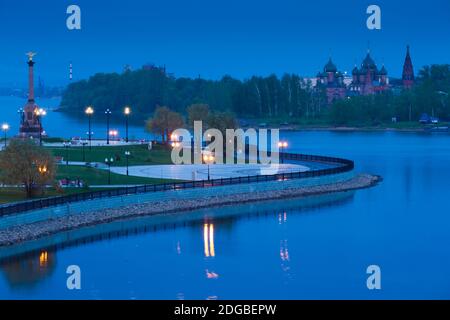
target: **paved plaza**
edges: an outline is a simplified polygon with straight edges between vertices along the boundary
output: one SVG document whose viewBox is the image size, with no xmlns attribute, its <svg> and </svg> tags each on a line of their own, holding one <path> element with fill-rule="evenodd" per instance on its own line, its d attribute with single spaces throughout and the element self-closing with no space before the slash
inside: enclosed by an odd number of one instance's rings
<svg viewBox="0 0 450 320">
<path fill-rule="evenodd" d="M 279 164 L 273 165 L 251 164 L 214 164 L 209 166 L 210 178 L 215 179 L 235 177 L 244 177 L 258 175 L 267 175 L 279 173 L 297 172 L 309 171 L 308 167 L 296 164 Z M 161 165 L 135 166 L 129 167 L 129 174 L 132 176 L 155 178 L 190 180 L 206 180 L 208 177 L 208 165 L 204 164 L 193 164 L 189 165 Z M 111 167 L 111 171 L 118 174 L 126 174 L 126 167 Z"/>
</svg>

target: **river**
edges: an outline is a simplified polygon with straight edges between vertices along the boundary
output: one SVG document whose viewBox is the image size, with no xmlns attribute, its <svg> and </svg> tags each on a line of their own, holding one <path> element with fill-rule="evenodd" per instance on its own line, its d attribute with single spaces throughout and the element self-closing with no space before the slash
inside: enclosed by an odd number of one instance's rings
<svg viewBox="0 0 450 320">
<path fill-rule="evenodd" d="M 354 192 L 306 199 L 275 201 L 204 210 L 171 217 L 142 219 L 114 225 L 115 232 L 92 229 L 85 231 L 98 237 L 50 248 L 41 248 L 33 253 L 0 262 L 0 298 L 127 299 L 334 299 L 435 299 L 450 298 L 450 217 L 449 213 L 450 149 L 450 136 L 446 133 L 349 132 L 308 131 L 304 132 L 282 132 L 281 136 L 289 142 L 288 151 L 345 157 L 355 161 L 357 171 L 379 174 L 385 179 L 378 186 Z M 82 290 L 68 290 L 66 286 L 66 267 L 77 264 L 82 270 Z M 378 265 L 381 269 L 381 290 L 367 290 L 368 265 Z M 67 129 L 69 123 L 57 125 Z M 64 115 L 58 114 L 60 120 L 66 119 Z"/>
<path fill-rule="evenodd" d="M 57 137 L 66 138 L 79 137 L 86 138 L 89 130 L 88 123 L 88 118 L 85 116 L 77 116 L 61 112 L 52 111 L 60 105 L 60 98 L 55 98 L 51 99 L 37 99 L 36 104 L 47 110 L 47 114 L 43 119 L 43 127 L 46 133 L 50 137 Z M 20 118 L 18 112 L 19 108 L 22 108 L 26 102 L 26 99 L 10 96 L 0 96 L 0 123 L 8 123 L 10 126 L 10 135 L 14 135 L 18 134 L 20 123 Z M 106 139 L 106 116 L 103 110 L 95 110 L 92 119 L 92 125 L 93 139 Z M 145 119 L 139 119 L 131 114 L 129 126 L 129 139 L 149 139 L 153 136 L 145 131 Z M 111 117 L 110 126 L 110 130 L 117 130 L 120 138 L 124 138 L 126 130 L 124 117 Z"/>
</svg>

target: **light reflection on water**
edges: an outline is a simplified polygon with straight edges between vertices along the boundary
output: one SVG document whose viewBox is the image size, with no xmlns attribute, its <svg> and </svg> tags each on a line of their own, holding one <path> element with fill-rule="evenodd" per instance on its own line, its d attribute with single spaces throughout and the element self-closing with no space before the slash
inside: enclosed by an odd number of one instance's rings
<svg viewBox="0 0 450 320">
<path fill-rule="evenodd" d="M 0 298 L 80 298 L 89 299 L 112 298 L 195 299 L 309 299 L 316 298 L 339 299 L 351 298 L 366 299 L 407 299 L 450 298 L 450 223 L 448 194 L 450 177 L 450 134 L 378 132 L 321 132 L 283 132 L 281 138 L 290 142 L 288 151 L 344 157 L 355 161 L 356 170 L 382 175 L 384 181 L 374 188 L 359 190 L 353 194 L 333 195 L 330 199 L 326 197 L 278 201 L 210 209 L 182 214 L 127 221 L 71 232 L 56 237 L 59 246 L 51 238 L 19 247 L 23 251 L 35 251 L 33 263 L 27 263 L 27 256 L 2 260 L 0 280 Z M 39 266 L 41 249 L 48 251 L 49 272 L 28 282 L 26 273 L 14 283 L 8 275 L 19 266 Z M 67 291 L 65 268 L 70 264 L 78 264 L 82 270 L 82 291 Z M 366 267 L 372 264 L 380 265 L 382 272 L 382 291 L 369 291 L 366 286 Z M 0 250 L 0 256 L 23 253 L 16 249 Z M 55 263 L 52 269 L 52 251 Z"/>
<path fill-rule="evenodd" d="M 311 213 L 325 207 L 351 201 L 354 193 L 348 192 L 339 194 L 327 195 L 292 201 L 284 205 L 282 201 L 269 201 L 258 204 L 249 204 L 230 207 L 214 208 L 168 216 L 152 217 L 116 222 L 103 226 L 88 228 L 66 232 L 64 237 L 57 235 L 0 251 L 0 267 L 5 281 L 0 289 L 8 292 L 14 298 L 29 297 L 33 298 L 62 297 L 71 296 L 68 290 L 64 290 L 63 286 L 65 282 L 58 285 L 60 291 L 38 293 L 38 296 L 29 296 L 42 281 L 44 285 L 46 280 L 64 279 L 63 274 L 63 267 L 71 264 L 66 258 L 66 253 L 91 248 L 101 254 L 102 247 L 111 245 L 116 241 L 127 243 L 132 247 L 136 237 L 149 241 L 146 235 L 170 233 L 176 235 L 180 233 L 190 235 L 188 239 L 179 238 L 175 243 L 175 248 L 170 255 L 195 257 L 197 249 L 191 245 L 201 239 L 203 260 L 205 264 L 202 276 L 208 281 L 216 281 L 226 274 L 226 270 L 219 271 L 215 262 L 222 250 L 226 244 L 221 240 L 218 245 L 215 240 L 217 232 L 223 237 L 224 233 L 229 236 L 233 231 L 234 225 L 241 221 L 266 220 L 278 221 L 282 217 L 282 223 L 286 225 L 288 214 Z M 290 269 L 286 265 L 289 261 L 289 256 L 287 244 L 288 239 L 280 240 L 280 265 L 283 271 L 288 274 Z M 191 298 L 193 296 L 186 297 L 182 291 L 164 298 L 178 299 Z M 105 298 L 112 297 L 98 288 L 94 288 L 89 294 L 102 295 L 107 294 Z M 82 293 L 73 295 L 72 298 L 86 298 L 86 291 Z M 209 299 L 215 299 L 220 298 L 216 293 L 202 298 Z M 144 295 L 139 298 L 161 298 L 161 296 Z M 50 246 L 36 250 L 31 249 L 52 243 L 54 243 Z M 58 259 L 60 268 L 55 272 L 56 261 Z M 179 277 L 175 276 L 167 275 L 173 280 Z M 281 205 L 284 209 L 272 209 Z M 118 293 L 117 297 L 121 297 L 123 293 Z M 22 251 L 18 256 L 13 254 Z M 150 269 L 152 264 L 146 264 Z M 157 254 L 154 259 L 158 260 Z M 132 267 L 129 271 L 133 273 Z"/>
</svg>

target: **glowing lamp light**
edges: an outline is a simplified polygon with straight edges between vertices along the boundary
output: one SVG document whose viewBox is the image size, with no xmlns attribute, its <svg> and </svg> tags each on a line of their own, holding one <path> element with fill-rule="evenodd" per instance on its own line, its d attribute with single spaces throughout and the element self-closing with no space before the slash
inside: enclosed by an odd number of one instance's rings
<svg viewBox="0 0 450 320">
<path fill-rule="evenodd" d="M 10 128 L 9 124 L 5 123 L 3 125 L 2 123 L 1 129 L 2 127 L 2 131 L 8 131 Z"/>
<path fill-rule="evenodd" d="M 110 130 L 109 133 L 109 135 L 113 137 L 117 137 L 119 133 L 118 130 Z"/>
<path fill-rule="evenodd" d="M 127 117 L 130 113 L 131 115 L 131 108 L 128 106 L 127 105 L 124 109 L 124 113 Z"/>
<path fill-rule="evenodd" d="M 280 148 L 284 148 L 288 147 L 288 143 L 285 141 L 282 141 L 278 142 L 278 147 Z"/>
<path fill-rule="evenodd" d="M 39 173 L 42 174 L 46 174 L 48 170 L 46 166 L 44 164 L 43 166 L 39 166 L 38 169 Z"/>
<path fill-rule="evenodd" d="M 204 161 L 208 163 L 212 163 L 215 159 L 213 155 L 204 155 L 203 158 Z"/>
<path fill-rule="evenodd" d="M 41 108 L 38 109 L 37 107 L 34 111 L 35 115 L 38 116 L 45 116 L 47 113 L 45 109 Z"/>
<path fill-rule="evenodd" d="M 85 113 L 88 115 L 92 115 L 94 112 L 94 110 L 92 106 L 88 106 L 85 110 Z"/>
</svg>

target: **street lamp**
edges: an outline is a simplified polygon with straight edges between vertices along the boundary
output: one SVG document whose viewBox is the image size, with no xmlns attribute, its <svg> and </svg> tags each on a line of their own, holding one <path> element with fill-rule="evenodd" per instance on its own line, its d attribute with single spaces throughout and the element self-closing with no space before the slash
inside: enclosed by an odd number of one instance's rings
<svg viewBox="0 0 450 320">
<path fill-rule="evenodd" d="M 280 148 L 281 162 L 282 163 L 284 162 L 284 158 L 283 151 L 284 150 L 288 147 L 288 143 L 285 141 L 281 141 L 279 142 L 278 143 L 278 147 Z"/>
<path fill-rule="evenodd" d="M 171 134 L 170 139 L 171 137 L 171 145 L 173 148 L 178 147 L 180 147 L 181 143 L 180 139 L 179 139 L 178 135 L 174 134 Z"/>
<path fill-rule="evenodd" d="M 204 162 L 207 164 L 208 172 L 207 170 L 208 174 L 207 180 L 210 181 L 210 164 L 213 164 L 215 160 L 215 157 L 212 155 L 208 155 L 207 154 L 203 155 L 203 157 Z"/>
<path fill-rule="evenodd" d="M 129 157 L 131 154 L 131 152 L 129 151 L 125 151 L 126 163 L 126 175 L 129 176 Z"/>
<path fill-rule="evenodd" d="M 69 162 L 69 143 L 64 142 L 63 145 L 66 151 L 66 166 L 68 166 Z"/>
<path fill-rule="evenodd" d="M 109 130 L 109 136 L 113 138 L 113 140 L 116 140 L 118 135 L 119 134 L 117 130 L 113 129 L 114 130 Z"/>
<path fill-rule="evenodd" d="M 7 131 L 8 131 L 10 127 L 9 124 L 5 123 L 3 124 L 2 125 L 2 130 L 4 133 L 4 146 L 6 150 L 7 144 Z"/>
<path fill-rule="evenodd" d="M 92 106 L 88 106 L 85 110 L 85 113 L 88 117 L 88 122 L 89 122 L 88 126 L 89 130 L 88 133 L 89 145 L 89 149 L 90 151 L 92 146 L 91 139 L 92 141 L 91 123 L 91 118 L 94 112 L 94 110 Z"/>
<path fill-rule="evenodd" d="M 82 142 L 82 148 L 83 158 L 83 162 L 84 162 L 86 161 L 85 156 L 85 147 L 87 144 L 87 142 Z"/>
<path fill-rule="evenodd" d="M 42 123 L 42 117 L 46 115 L 46 111 L 44 109 L 40 108 L 36 108 L 34 112 L 37 118 L 39 125 L 39 143 L 41 147 L 42 145 L 42 130 L 43 132 Z"/>
<path fill-rule="evenodd" d="M 110 159 L 106 158 L 105 157 L 105 162 L 108 166 L 108 185 L 112 184 L 111 183 L 111 166 L 114 161 L 115 160 L 111 157 Z"/>
<path fill-rule="evenodd" d="M 442 91 L 437 91 L 437 92 L 441 97 L 440 101 L 441 99 L 442 108 L 445 108 L 444 97 L 444 96 L 447 97 L 449 96 L 449 93 Z"/>
<path fill-rule="evenodd" d="M 128 137 L 128 120 L 129 116 L 131 113 L 131 108 L 129 106 L 125 106 L 124 111 L 124 113 L 126 121 L 126 140 L 127 144 L 129 140 Z"/>
<path fill-rule="evenodd" d="M 24 122 L 24 110 L 23 108 L 19 108 L 17 112 L 19 114 L 20 120 L 20 121 L 21 126 Z"/>
<path fill-rule="evenodd" d="M 38 167 L 38 171 L 41 175 L 45 175 L 48 171 L 47 167 L 44 165 Z"/>
<path fill-rule="evenodd" d="M 110 109 L 106 109 L 105 113 L 107 122 L 107 144 L 108 146 L 110 142 L 109 135 L 109 122 L 110 116 L 112 112 L 111 113 Z"/>
</svg>

